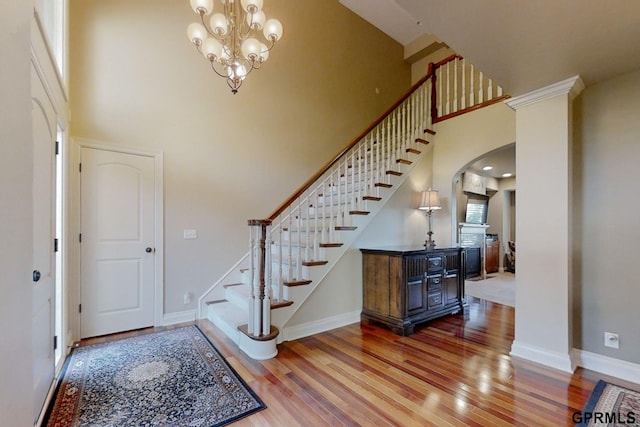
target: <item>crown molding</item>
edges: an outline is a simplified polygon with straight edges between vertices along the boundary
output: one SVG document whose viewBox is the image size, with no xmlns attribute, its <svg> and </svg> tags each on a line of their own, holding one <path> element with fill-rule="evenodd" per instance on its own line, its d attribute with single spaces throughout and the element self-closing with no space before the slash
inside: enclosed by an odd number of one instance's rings
<svg viewBox="0 0 640 427">
<path fill-rule="evenodd" d="M 562 95 L 569 95 L 569 100 L 571 101 L 582 92 L 585 87 L 584 83 L 579 75 L 578 75 L 550 85 L 533 91 L 517 97 L 511 98 L 505 101 L 508 106 L 514 110 L 520 109 L 547 99 Z"/>
</svg>

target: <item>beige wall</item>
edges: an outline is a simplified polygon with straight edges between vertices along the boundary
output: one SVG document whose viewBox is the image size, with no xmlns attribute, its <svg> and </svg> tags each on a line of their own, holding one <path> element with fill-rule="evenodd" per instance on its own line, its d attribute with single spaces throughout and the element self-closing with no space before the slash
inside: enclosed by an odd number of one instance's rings
<svg viewBox="0 0 640 427">
<path fill-rule="evenodd" d="M 574 337 L 576 346 L 588 351 L 640 364 L 640 317 L 637 303 L 640 299 L 637 261 L 638 236 L 637 225 L 640 202 L 638 198 L 638 165 L 640 161 L 640 122 L 640 70 L 587 88 L 576 104 L 575 187 L 574 200 L 576 231 L 576 253 Z M 604 331 L 620 334 L 620 350 L 604 347 Z"/>
<path fill-rule="evenodd" d="M 0 412 L 3 424 L 19 427 L 33 426 L 31 346 L 32 232 L 32 141 L 30 75 L 30 24 L 33 12 L 33 3 L 21 1 L 13 1 L 4 3 L 0 17 L 0 136 L 2 151 L 0 158 L 0 233 L 3 243 L 0 249 L 0 322 L 2 326 L 2 347 L 0 351 Z"/>
<path fill-rule="evenodd" d="M 71 137 L 89 138 L 102 142 L 164 151 L 165 225 L 165 313 L 195 309 L 195 303 L 183 305 L 183 292 L 191 291 L 197 298 L 247 251 L 248 240 L 247 219 L 268 216 L 284 199 L 397 99 L 410 85 L 410 67 L 403 62 L 403 48 L 335 1 L 317 0 L 294 1 L 272 0 L 264 3 L 267 15 L 279 18 L 284 26 L 284 36 L 262 69 L 251 74 L 234 97 L 224 81 L 212 72 L 204 58 L 197 53 L 186 37 L 186 26 L 197 18 L 186 0 L 70 0 L 70 51 Z M 198 240 L 183 240 L 183 229 L 198 229 Z"/>
</svg>

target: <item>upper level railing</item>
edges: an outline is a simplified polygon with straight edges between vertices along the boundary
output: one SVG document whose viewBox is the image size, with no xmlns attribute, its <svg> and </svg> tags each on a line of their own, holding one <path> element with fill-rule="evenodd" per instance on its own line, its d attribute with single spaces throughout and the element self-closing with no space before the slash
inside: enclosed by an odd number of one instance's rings
<svg viewBox="0 0 640 427">
<path fill-rule="evenodd" d="M 510 96 L 503 94 L 503 89 L 471 64 L 467 63 L 460 55 L 452 55 L 433 65 L 432 72 L 432 97 L 432 119 L 435 123 L 502 101 Z"/>
</svg>

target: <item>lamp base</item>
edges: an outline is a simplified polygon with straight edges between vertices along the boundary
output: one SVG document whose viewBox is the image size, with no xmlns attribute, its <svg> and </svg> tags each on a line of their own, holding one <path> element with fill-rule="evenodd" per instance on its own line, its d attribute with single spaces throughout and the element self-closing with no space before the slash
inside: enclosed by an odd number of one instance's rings
<svg viewBox="0 0 640 427">
<path fill-rule="evenodd" d="M 431 240 L 426 240 L 423 246 L 425 246 L 426 249 L 434 249 L 436 246 L 435 241 Z"/>
</svg>

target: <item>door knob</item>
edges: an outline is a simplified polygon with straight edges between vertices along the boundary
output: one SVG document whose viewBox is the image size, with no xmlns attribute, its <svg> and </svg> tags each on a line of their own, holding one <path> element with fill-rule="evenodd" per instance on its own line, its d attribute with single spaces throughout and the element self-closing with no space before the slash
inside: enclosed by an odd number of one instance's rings
<svg viewBox="0 0 640 427">
<path fill-rule="evenodd" d="M 40 274 L 39 270 L 34 270 L 33 273 L 33 282 L 37 282 L 39 281 L 41 277 L 41 272 Z"/>
<path fill-rule="evenodd" d="M 145 252 L 149 253 L 153 252 L 153 248 L 149 247 L 148 246 L 145 250 Z"/>
</svg>

